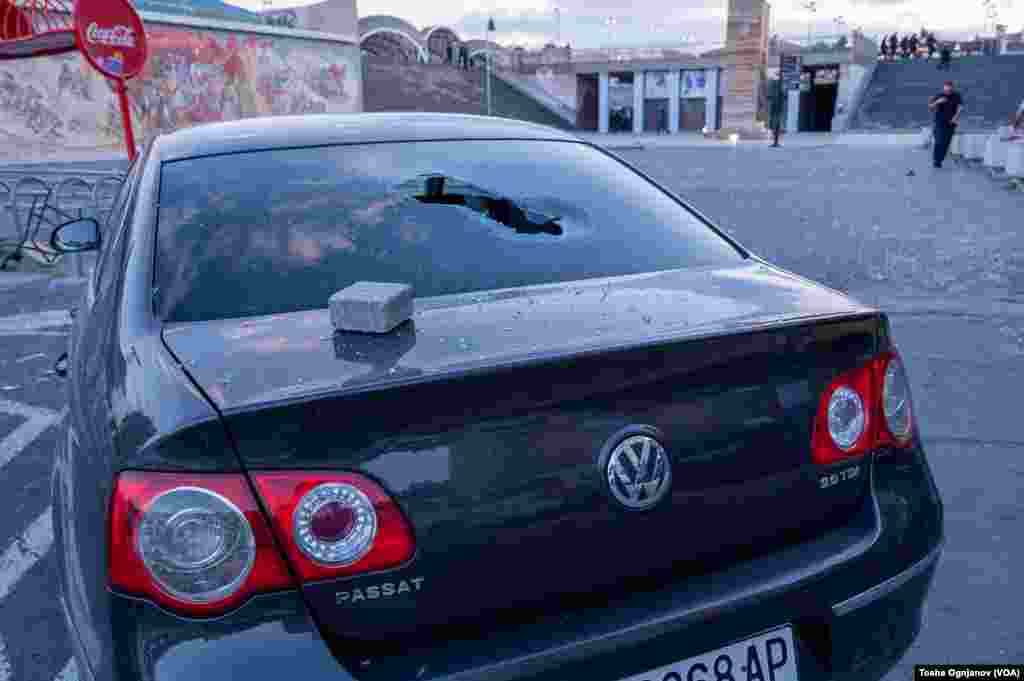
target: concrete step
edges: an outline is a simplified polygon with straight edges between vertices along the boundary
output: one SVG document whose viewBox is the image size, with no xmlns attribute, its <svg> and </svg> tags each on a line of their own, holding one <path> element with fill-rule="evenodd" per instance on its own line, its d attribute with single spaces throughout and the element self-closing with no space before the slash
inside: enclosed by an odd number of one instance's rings
<svg viewBox="0 0 1024 681">
<path fill-rule="evenodd" d="M 931 125 L 934 116 L 927 109 L 927 98 L 941 90 L 943 80 L 952 79 L 964 97 L 965 109 L 961 129 L 988 129 L 1004 124 L 1024 98 L 1024 57 L 1019 56 L 974 57 L 967 61 L 955 61 L 950 71 L 938 71 L 933 63 L 883 63 L 878 65 L 868 86 L 859 108 L 852 117 L 851 130 L 876 130 L 918 128 Z"/>
</svg>

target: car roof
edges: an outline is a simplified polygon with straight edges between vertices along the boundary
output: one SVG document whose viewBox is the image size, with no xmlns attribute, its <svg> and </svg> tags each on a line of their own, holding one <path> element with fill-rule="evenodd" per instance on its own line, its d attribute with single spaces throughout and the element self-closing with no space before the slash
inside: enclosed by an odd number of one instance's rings
<svg viewBox="0 0 1024 681">
<path fill-rule="evenodd" d="M 353 143 L 444 140 L 494 139 L 581 141 L 578 137 L 555 128 L 513 119 L 456 114 L 402 112 L 390 113 L 324 114 L 251 118 L 228 122 L 207 124 L 182 129 L 158 138 L 153 149 L 160 162 L 229 153 L 281 148 Z"/>
</svg>

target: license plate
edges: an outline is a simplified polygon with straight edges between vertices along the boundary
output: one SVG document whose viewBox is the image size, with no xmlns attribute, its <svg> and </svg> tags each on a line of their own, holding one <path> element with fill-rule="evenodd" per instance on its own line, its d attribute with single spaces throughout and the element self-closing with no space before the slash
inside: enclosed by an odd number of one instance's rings
<svg viewBox="0 0 1024 681">
<path fill-rule="evenodd" d="M 685 660 L 654 669 L 621 681 L 798 681 L 798 675 L 794 642 L 791 627 L 783 627 Z"/>
</svg>

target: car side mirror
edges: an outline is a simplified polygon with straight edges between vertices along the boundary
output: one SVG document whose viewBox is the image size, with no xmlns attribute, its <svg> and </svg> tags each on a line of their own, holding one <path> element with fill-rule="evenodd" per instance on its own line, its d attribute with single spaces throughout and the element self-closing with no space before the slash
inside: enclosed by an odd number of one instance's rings
<svg viewBox="0 0 1024 681">
<path fill-rule="evenodd" d="M 82 218 L 65 223 L 56 228 L 51 236 L 50 245 L 53 250 L 60 253 L 76 253 L 97 250 L 101 244 L 101 236 L 98 222 L 92 218 Z"/>
</svg>

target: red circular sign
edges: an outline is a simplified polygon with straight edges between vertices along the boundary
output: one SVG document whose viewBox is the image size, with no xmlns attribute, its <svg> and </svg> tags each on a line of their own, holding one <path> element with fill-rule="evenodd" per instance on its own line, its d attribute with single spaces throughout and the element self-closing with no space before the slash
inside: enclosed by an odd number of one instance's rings
<svg viewBox="0 0 1024 681">
<path fill-rule="evenodd" d="M 74 9 L 75 33 L 79 48 L 91 65 L 109 78 L 127 80 L 139 74 L 145 65 L 147 54 L 146 36 L 143 22 L 136 11 L 127 0 L 76 0 Z"/>
</svg>

